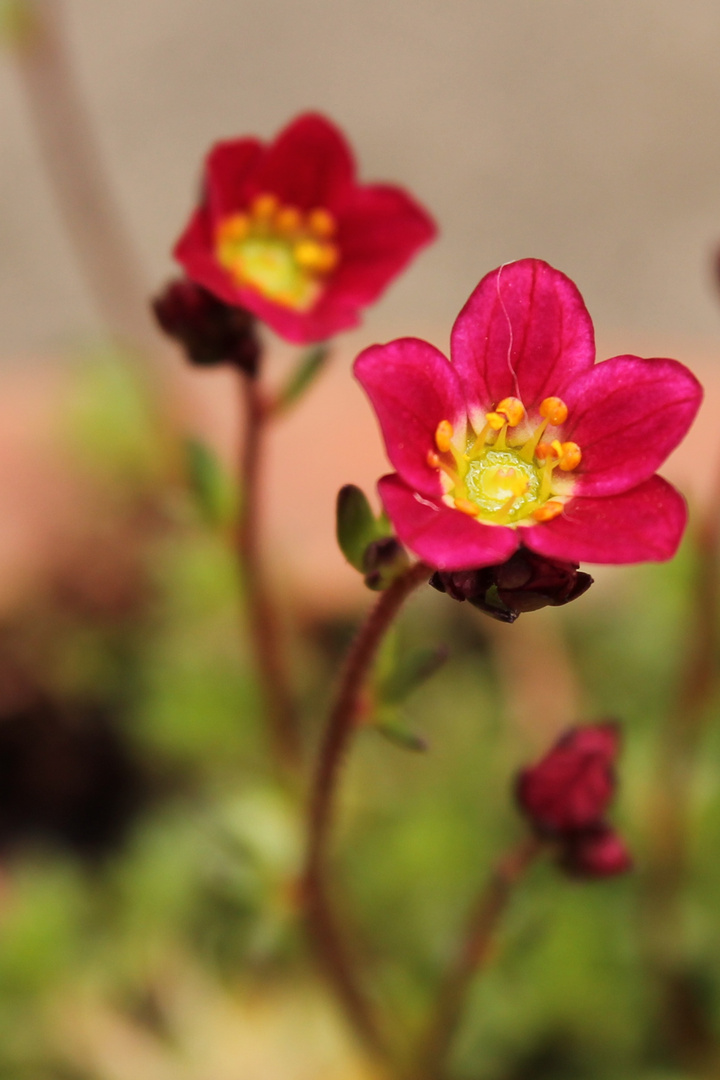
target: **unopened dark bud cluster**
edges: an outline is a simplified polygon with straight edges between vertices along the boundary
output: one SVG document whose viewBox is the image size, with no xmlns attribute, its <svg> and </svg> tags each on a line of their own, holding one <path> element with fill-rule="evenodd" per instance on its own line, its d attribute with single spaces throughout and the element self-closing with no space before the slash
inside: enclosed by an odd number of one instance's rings
<svg viewBox="0 0 720 1080">
<path fill-rule="evenodd" d="M 435 588 L 460 601 L 466 601 L 492 617 L 505 622 L 514 622 L 521 613 L 532 611 L 548 606 L 562 606 L 576 599 L 588 590 L 593 581 L 590 575 L 580 571 L 577 564 L 551 560 L 521 547 L 510 559 L 500 565 L 451 572 L 437 571 L 429 581 Z"/>
<path fill-rule="evenodd" d="M 161 328 L 182 345 L 190 361 L 202 367 L 229 362 L 251 376 L 256 374 L 261 350 L 254 316 L 242 308 L 227 305 L 205 289 L 186 279 L 176 279 L 152 302 L 153 311 Z"/>
</svg>

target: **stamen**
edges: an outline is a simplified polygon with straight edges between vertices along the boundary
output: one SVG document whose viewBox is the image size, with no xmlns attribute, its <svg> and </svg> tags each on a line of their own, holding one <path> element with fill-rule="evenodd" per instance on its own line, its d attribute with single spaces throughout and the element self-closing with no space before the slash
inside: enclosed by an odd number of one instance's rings
<svg viewBox="0 0 720 1080">
<path fill-rule="evenodd" d="M 514 427 L 518 425 L 523 419 L 525 415 L 525 410 L 521 401 L 515 397 L 507 397 L 498 404 L 495 412 L 505 417 L 509 426 Z"/>
<path fill-rule="evenodd" d="M 542 522 L 551 520 L 563 512 L 564 507 L 562 503 L 555 501 L 548 501 L 533 511 L 531 516 L 538 522 Z"/>
<path fill-rule="evenodd" d="M 457 497 L 454 500 L 454 505 L 456 509 L 465 514 L 472 517 L 477 517 L 480 513 L 480 507 L 465 498 Z"/>
<path fill-rule="evenodd" d="M 308 217 L 308 226 L 313 233 L 320 238 L 327 239 L 333 236 L 337 229 L 336 223 L 332 214 L 327 210 L 323 208 L 315 208 L 310 211 Z"/>
<path fill-rule="evenodd" d="M 302 217 L 300 212 L 296 207 L 286 206 L 278 210 L 275 222 L 276 227 L 280 233 L 293 234 L 300 228 L 302 221 Z"/>
<path fill-rule="evenodd" d="M 462 480 L 457 470 L 443 461 L 435 451 L 430 450 L 427 455 L 426 461 L 431 468 L 437 468 L 446 473 L 451 479 L 456 487 L 463 487 Z"/>
<path fill-rule="evenodd" d="M 498 411 L 486 413 L 486 421 L 490 428 L 495 431 L 499 431 L 507 422 L 506 416 L 500 414 Z"/>
<path fill-rule="evenodd" d="M 235 213 L 222 220 L 219 225 L 217 234 L 219 243 L 230 243 L 242 241 L 247 236 L 249 229 L 249 221 L 247 216 L 242 213 Z"/>
<path fill-rule="evenodd" d="M 453 432 L 452 424 L 447 420 L 442 420 L 438 425 L 435 435 L 435 441 L 437 448 L 442 454 L 451 451 Z"/>
<path fill-rule="evenodd" d="M 268 193 L 264 193 L 255 197 L 251 204 L 251 213 L 253 217 L 267 221 L 273 218 L 279 206 L 279 200 L 274 194 Z"/>
<path fill-rule="evenodd" d="M 556 448 L 557 439 L 552 442 L 554 443 L 540 442 L 535 449 L 535 457 L 540 461 L 544 461 L 549 457 L 551 460 L 560 458 L 560 451 Z"/>
<path fill-rule="evenodd" d="M 556 426 L 564 423 L 567 418 L 568 410 L 564 402 L 559 397 L 548 397 L 542 401 L 539 407 L 539 414 L 551 424 Z"/>
<path fill-rule="evenodd" d="M 566 442 L 561 444 L 561 455 L 559 463 L 560 469 L 564 471 L 572 471 L 579 465 L 582 458 L 582 453 L 579 445 L 573 442 Z"/>
</svg>

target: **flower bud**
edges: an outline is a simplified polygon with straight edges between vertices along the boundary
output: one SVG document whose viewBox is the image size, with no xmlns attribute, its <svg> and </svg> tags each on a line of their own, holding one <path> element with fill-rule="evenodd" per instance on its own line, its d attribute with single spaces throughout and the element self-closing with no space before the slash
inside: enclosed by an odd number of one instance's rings
<svg viewBox="0 0 720 1080">
<path fill-rule="evenodd" d="M 261 349 L 255 326 L 255 317 L 242 308 L 227 305 L 199 285 L 184 279 L 177 279 L 169 284 L 161 294 L 152 301 L 152 307 L 160 327 L 183 346 L 189 360 L 194 364 L 205 366 L 226 362 L 233 364 L 251 376 L 256 375 Z"/>
<path fill-rule="evenodd" d="M 363 569 L 365 573 L 365 585 L 373 591 L 382 591 L 390 586 L 398 575 L 404 572 L 409 567 L 409 559 L 406 551 L 396 538 L 392 536 L 387 536 L 372 541 L 365 550 L 363 558 Z"/>
<path fill-rule="evenodd" d="M 603 823 L 585 831 L 574 837 L 566 839 L 560 861 L 561 867 L 574 876 L 590 878 L 600 878 L 613 876 L 629 871 L 632 867 L 632 858 L 622 838 L 609 826 Z"/>
<path fill-rule="evenodd" d="M 541 837 L 564 838 L 599 826 L 615 791 L 616 782 L 614 764 L 619 748 L 619 733 L 616 723 L 608 722 L 572 729 L 562 736 L 551 750 L 535 765 L 521 771 L 517 780 L 516 795 L 521 810 Z"/>
<path fill-rule="evenodd" d="M 554 561 L 521 547 L 505 563 L 477 569 L 447 572 L 437 571 L 429 583 L 457 600 L 465 600 L 492 617 L 504 622 L 514 622 L 521 613 L 536 610 L 546 606 L 562 606 L 581 596 L 593 582 L 592 576 L 578 570 L 578 564 Z"/>
</svg>

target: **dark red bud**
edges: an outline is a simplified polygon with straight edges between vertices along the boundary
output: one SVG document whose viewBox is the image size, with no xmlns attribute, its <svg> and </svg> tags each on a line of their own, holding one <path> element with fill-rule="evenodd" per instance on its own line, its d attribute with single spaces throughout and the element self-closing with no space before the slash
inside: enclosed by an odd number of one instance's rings
<svg viewBox="0 0 720 1080">
<path fill-rule="evenodd" d="M 205 289 L 186 279 L 177 279 L 169 284 L 161 294 L 151 302 L 158 323 L 167 334 L 180 342 L 191 362 L 203 366 L 225 363 L 233 364 L 250 375 L 256 375 L 261 349 L 253 316 L 243 309 L 225 304 Z"/>
<path fill-rule="evenodd" d="M 619 748 L 619 732 L 615 723 L 609 722 L 572 729 L 559 739 L 553 748 L 535 765 L 519 772 L 516 785 L 516 795 L 521 810 L 539 834 L 546 837 L 564 837 L 599 825 L 615 791 L 616 782 L 614 764 Z"/>
<path fill-rule="evenodd" d="M 471 570 L 447 572 L 437 571 L 429 583 L 458 601 L 466 600 L 487 614 L 502 621 L 513 622 L 521 613 L 536 610 L 546 606 L 561 606 L 576 599 L 588 590 L 593 581 L 591 576 L 579 570 L 577 564 L 550 560 L 522 547 L 504 564 Z"/>
<path fill-rule="evenodd" d="M 609 826 L 603 823 L 565 840 L 559 864 L 569 873 L 575 876 L 590 878 L 602 878 L 616 875 L 629 871 L 633 866 L 632 858 L 622 838 Z"/>
</svg>

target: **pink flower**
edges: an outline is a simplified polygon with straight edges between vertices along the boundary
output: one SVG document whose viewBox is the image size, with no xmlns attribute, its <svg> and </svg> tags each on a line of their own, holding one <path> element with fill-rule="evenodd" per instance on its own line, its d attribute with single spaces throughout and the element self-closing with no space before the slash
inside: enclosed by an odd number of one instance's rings
<svg viewBox="0 0 720 1080">
<path fill-rule="evenodd" d="M 173 252 L 191 279 L 226 303 L 248 309 L 285 339 L 300 343 L 323 340 L 358 323 L 358 310 L 375 300 L 419 249 L 433 238 L 437 229 L 429 215 L 400 188 L 387 185 L 358 185 L 352 152 L 340 131 L 320 115 L 306 114 L 297 118 L 267 147 L 253 136 L 219 143 L 210 152 L 206 162 L 203 198 Z"/>
<path fill-rule="evenodd" d="M 470 569 L 505 562 L 521 544 L 545 557 L 570 562 L 622 563 L 668 559 L 675 553 L 686 523 L 686 507 L 680 493 L 654 472 L 684 436 L 699 407 L 703 391 L 694 376 L 678 361 L 620 356 L 595 365 L 593 325 L 577 288 L 567 277 L 540 260 L 526 259 L 497 268 L 480 282 L 456 320 L 451 336 L 451 362 L 430 344 L 412 337 L 368 348 L 356 359 L 355 372 L 377 412 L 390 460 L 397 471 L 378 482 L 382 501 L 399 537 L 416 555 L 440 570 Z"/>
<path fill-rule="evenodd" d="M 574 728 L 567 732 L 537 764 L 521 771 L 517 779 L 516 794 L 520 807 L 539 833 L 548 836 L 560 836 L 585 830 L 601 823 L 615 790 L 614 764 L 619 748 L 619 731 L 613 722 Z"/>
</svg>

